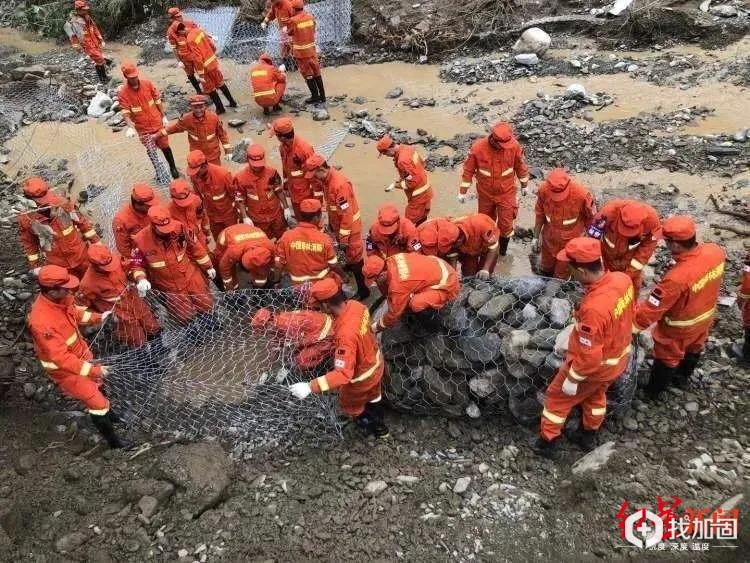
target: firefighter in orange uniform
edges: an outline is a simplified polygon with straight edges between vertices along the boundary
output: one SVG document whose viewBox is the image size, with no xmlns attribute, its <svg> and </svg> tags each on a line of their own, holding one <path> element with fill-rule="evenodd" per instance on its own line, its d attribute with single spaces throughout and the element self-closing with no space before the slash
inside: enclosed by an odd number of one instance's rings
<svg viewBox="0 0 750 563">
<path fill-rule="evenodd" d="M 217 90 L 221 90 L 228 102 L 229 107 L 237 107 L 237 104 L 224 81 L 224 77 L 220 69 L 215 43 L 210 35 L 198 27 L 190 28 L 181 22 L 176 26 L 174 31 L 179 41 L 186 40 L 187 57 L 192 64 L 202 92 L 210 97 L 213 103 L 217 114 L 222 114 L 226 111 Z"/>
<path fill-rule="evenodd" d="M 250 272 L 250 282 L 257 287 L 265 287 L 272 278 L 270 271 L 273 261 L 274 244 L 261 229 L 247 224 L 236 224 L 228 227 L 221 232 L 216 240 L 216 252 L 219 264 L 219 272 L 226 290 L 233 290 L 239 287 L 235 269 L 236 265 L 241 264 L 246 271 Z M 266 252 L 250 252 L 254 249 L 264 249 Z M 246 263 L 244 259 L 246 253 L 249 252 Z"/>
<path fill-rule="evenodd" d="M 657 211 L 645 203 L 633 200 L 620 199 L 607 202 L 594 218 L 587 231 L 588 235 L 601 240 L 603 263 L 608 270 L 626 272 L 631 278 L 637 292 L 640 288 L 642 271 L 654 253 L 661 235 L 661 226 Z"/>
<path fill-rule="evenodd" d="M 294 13 L 288 24 L 288 31 L 292 41 L 292 54 L 300 73 L 305 80 L 312 96 L 305 100 L 305 104 L 326 103 L 326 96 L 316 44 L 316 20 L 310 12 L 304 10 L 303 0 L 291 0 Z"/>
<path fill-rule="evenodd" d="M 735 343 L 732 348 L 733 353 L 744 363 L 750 363 L 750 252 L 745 255 L 742 272 L 742 277 L 737 291 L 738 305 L 742 313 L 744 333 L 744 340 L 740 343 Z"/>
<path fill-rule="evenodd" d="M 88 260 L 86 254 L 86 245 L 99 242 L 99 237 L 89 219 L 78 210 L 77 206 L 65 198 L 51 192 L 48 182 L 40 177 L 30 177 L 24 183 L 23 191 L 24 196 L 35 201 L 39 209 L 18 215 L 20 238 L 29 263 L 30 270 L 36 275 L 43 263 L 64 267 L 77 276 L 83 276 L 88 266 Z"/>
<path fill-rule="evenodd" d="M 376 222 L 371 227 L 366 240 L 366 250 L 368 255 L 377 255 L 384 259 L 395 254 L 407 252 L 418 252 L 421 248 L 416 227 L 408 218 L 399 216 L 399 212 L 395 206 L 388 204 L 379 208 Z"/>
<path fill-rule="evenodd" d="M 652 332 L 654 343 L 651 377 L 646 391 L 653 399 L 670 384 L 687 385 L 699 361 L 715 315 L 725 267 L 726 256 L 721 247 L 713 243 L 697 243 L 696 238 L 696 228 L 693 219 L 688 216 L 672 216 L 665 220 L 662 229 L 666 245 L 676 263 L 652 289 L 647 299 L 638 303 L 633 326 L 634 331 L 642 331 L 657 322 Z"/>
<path fill-rule="evenodd" d="M 250 71 L 250 84 L 254 99 L 259 106 L 263 108 L 264 115 L 270 114 L 271 110 L 276 111 L 282 110 L 280 103 L 285 92 L 287 79 L 284 66 L 282 65 L 278 68 L 273 65 L 273 61 L 271 57 L 268 53 L 264 53 L 259 56 L 257 63 L 251 66 Z"/>
<path fill-rule="evenodd" d="M 237 211 L 235 207 L 233 181 L 231 173 L 221 166 L 209 163 L 201 151 L 197 150 L 189 152 L 188 159 L 188 173 L 191 179 L 196 193 L 202 198 L 209 221 L 211 233 L 215 240 L 220 232 L 227 227 L 237 223 Z"/>
<path fill-rule="evenodd" d="M 154 205 L 147 211 L 152 226 L 140 231 L 133 239 L 134 249 L 130 266 L 131 276 L 136 282 L 139 295 L 143 298 L 152 287 L 165 293 L 166 306 L 175 317 L 182 321 L 189 321 L 198 314 L 209 312 L 213 304 L 205 275 L 212 280 L 217 276 L 206 249 L 183 224 L 171 218 L 166 206 Z"/>
<path fill-rule="evenodd" d="M 414 146 L 402 144 L 396 144 L 389 135 L 386 135 L 377 142 L 377 148 L 381 155 L 386 155 L 392 157 L 399 176 L 394 182 L 387 187 L 386 191 L 397 189 L 403 190 L 407 198 L 407 204 L 404 216 L 417 226 L 427 219 L 430 211 L 431 203 L 434 195 L 421 157 Z"/>
<path fill-rule="evenodd" d="M 130 202 L 125 204 L 114 216 L 112 222 L 112 229 L 114 236 L 116 249 L 123 258 L 130 258 L 132 251 L 132 238 L 144 228 L 150 226 L 150 221 L 147 214 L 150 207 L 160 202 L 158 196 L 149 184 L 137 183 L 132 186 Z"/>
<path fill-rule="evenodd" d="M 300 204 L 304 199 L 317 198 L 322 202 L 323 198 L 322 188 L 314 191 L 310 181 L 305 177 L 303 168 L 306 160 L 315 153 L 312 145 L 295 133 L 291 119 L 286 117 L 273 120 L 272 131 L 279 140 L 279 151 L 284 179 L 284 190 L 289 196 L 296 220 L 301 221 Z"/>
<path fill-rule="evenodd" d="M 201 95 L 194 95 L 189 97 L 190 112 L 184 114 L 176 120 L 168 124 L 161 132 L 154 135 L 155 140 L 174 133 L 187 132 L 190 152 L 198 150 L 202 151 L 209 162 L 216 165 L 221 164 L 221 153 L 223 148 L 226 160 L 231 160 L 232 149 L 227 132 L 221 120 L 215 112 L 206 109 L 206 98 Z"/>
<path fill-rule="evenodd" d="M 102 84 L 106 84 L 108 80 L 106 69 L 107 62 L 111 62 L 103 56 L 102 50 L 106 43 L 98 26 L 91 16 L 88 4 L 82 0 L 75 0 L 74 5 L 74 10 L 65 24 L 64 29 L 72 46 L 77 49 L 82 49 L 94 63 L 98 78 Z"/>
<path fill-rule="evenodd" d="M 388 430 L 384 422 L 383 410 L 381 402 L 381 382 L 385 368 L 384 361 L 375 336 L 371 329 L 370 315 L 366 306 L 360 302 L 346 299 L 339 286 L 331 279 L 313 284 L 311 294 L 321 305 L 322 311 L 333 314 L 334 350 L 334 363 L 333 370 L 309 382 L 299 382 L 290 386 L 291 393 L 298 399 L 304 399 L 312 393 L 323 393 L 337 389 L 339 394 L 339 407 L 344 414 L 355 418 L 358 425 L 368 433 L 380 438 L 388 437 Z"/>
<path fill-rule="evenodd" d="M 585 237 L 577 237 L 568 242 L 556 259 L 568 262 L 573 278 L 584 286 L 585 293 L 575 314 L 575 326 L 569 338 L 569 345 L 565 360 L 546 390 L 541 420 L 540 437 L 535 446 L 539 454 L 552 459 L 559 457 L 559 442 L 568 414 L 578 405 L 582 411 L 582 427 L 567 437 L 588 451 L 596 447 L 597 433 L 603 422 L 606 411 L 606 390 L 627 368 L 631 352 L 631 326 L 634 314 L 635 295 L 631 279 L 622 272 L 609 272 L 604 269 L 601 259 L 601 247 L 596 240 Z"/>
<path fill-rule="evenodd" d="M 111 313 L 98 314 L 81 307 L 75 307 L 72 292 L 79 287 L 79 279 L 60 266 L 48 265 L 41 268 L 38 277 L 40 293 L 33 304 L 27 320 L 37 356 L 48 375 L 64 395 L 80 401 L 85 405 L 95 426 L 112 448 L 127 447 L 127 443 L 116 435 L 112 424 L 117 420 L 110 408 L 110 402 L 100 390 L 102 380 L 107 374 L 107 367 L 92 363 L 93 355 L 79 329 L 78 325 L 97 324 L 103 322 Z"/>
<path fill-rule="evenodd" d="M 291 16 L 294 12 L 291 0 L 270 0 L 268 10 L 261 24 L 261 29 L 266 30 L 269 22 L 277 20 L 278 24 L 280 41 L 280 51 L 282 58 L 287 59 L 290 53 L 289 32 L 289 24 Z"/>
<path fill-rule="evenodd" d="M 190 186 L 186 180 L 179 178 L 171 182 L 169 187 L 170 201 L 167 207 L 171 218 L 177 220 L 190 230 L 204 246 L 208 247 L 208 238 L 211 234 L 208 216 L 205 212 L 202 198 L 197 194 L 191 190 Z"/>
<path fill-rule="evenodd" d="M 479 139 L 473 144 L 463 166 L 462 180 L 459 188 L 458 201 L 465 204 L 468 190 L 471 186 L 472 178 L 476 178 L 476 188 L 478 196 L 478 212 L 487 215 L 497 222 L 500 232 L 499 255 L 505 257 L 510 239 L 514 232 L 514 227 L 518 206 L 516 178 L 520 184 L 524 195 L 529 181 L 529 172 L 525 161 L 522 147 L 515 138 L 510 123 L 499 122 L 492 127 L 489 137 Z"/>
<path fill-rule="evenodd" d="M 298 285 L 332 276 L 339 285 L 345 275 L 339 264 L 331 237 L 321 230 L 322 214 L 322 208 L 319 199 L 307 199 L 300 202 L 301 219 L 297 226 L 286 231 L 276 243 L 275 252 L 275 265 L 280 270 L 285 270 L 289 275 L 293 284 Z"/>
<path fill-rule="evenodd" d="M 457 273 L 447 262 L 435 256 L 426 256 L 414 253 L 394 254 L 385 260 L 377 256 L 369 256 L 365 263 L 364 272 L 368 282 L 375 281 L 388 302 L 388 309 L 384 316 L 372 327 L 377 332 L 395 325 L 407 309 L 416 313 L 428 310 L 439 310 L 459 295 L 460 287 Z"/>
<path fill-rule="evenodd" d="M 306 178 L 313 179 L 322 186 L 324 195 L 328 210 L 328 222 L 331 232 L 335 233 L 339 248 L 344 251 L 346 258 L 346 268 L 353 273 L 358 289 L 356 299 L 366 299 L 371 294 L 362 274 L 364 255 L 361 214 L 352 183 L 340 172 L 329 166 L 322 155 L 314 154 L 305 161 L 304 168 Z"/>
<path fill-rule="evenodd" d="M 167 31 L 167 40 L 174 53 L 179 65 L 185 72 L 189 81 L 192 85 L 198 94 L 202 94 L 200 84 L 195 76 L 195 71 L 187 44 L 187 40 L 186 36 L 178 36 L 177 31 L 177 27 L 181 22 L 188 31 L 198 27 L 195 22 L 184 18 L 179 8 L 172 7 L 167 11 L 171 21 Z"/>
<path fill-rule="evenodd" d="M 418 228 L 418 234 L 420 241 L 422 253 L 428 255 L 437 255 L 450 261 L 454 268 L 456 263 L 460 262 L 462 276 L 471 276 L 476 275 L 480 279 L 485 280 L 489 279 L 493 271 L 497 260 L 499 249 L 499 230 L 495 222 L 486 215 L 479 213 L 475 213 L 451 220 L 440 218 L 435 218 L 426 222 Z"/>
<path fill-rule="evenodd" d="M 147 150 L 148 156 L 158 173 L 160 167 L 156 153 L 150 148 L 152 143 L 161 150 L 168 164 L 173 178 L 180 177 L 164 128 L 168 122 L 164 110 L 160 94 L 151 81 L 140 77 L 134 62 L 124 62 L 121 68 L 125 81 L 118 90 L 118 99 L 120 106 L 120 112 L 127 125 L 126 136 L 133 137 L 137 134 Z"/>
<path fill-rule="evenodd" d="M 286 199 L 282 193 L 282 183 L 278 172 L 273 168 L 267 165 L 264 148 L 257 144 L 248 145 L 246 150 L 247 166 L 240 170 L 234 177 L 235 201 L 243 222 L 250 223 L 263 230 L 269 238 L 278 239 L 288 227 L 287 221 L 292 220 L 292 210 L 287 206 Z"/>
<path fill-rule="evenodd" d="M 266 337 L 270 335 L 278 337 L 281 342 L 285 344 L 291 339 L 297 348 L 295 355 L 295 366 L 305 370 L 314 369 L 333 354 L 334 345 L 333 340 L 333 317 L 323 312 L 304 309 L 300 310 L 273 312 L 266 308 L 261 308 L 252 316 L 251 325 L 255 333 Z"/>
<path fill-rule="evenodd" d="M 541 275 L 549 277 L 567 278 L 569 274 L 567 264 L 556 260 L 557 255 L 569 240 L 584 235 L 586 228 L 596 213 L 596 202 L 589 190 L 582 184 L 571 178 L 563 168 L 553 168 L 539 188 L 535 208 L 534 240 L 532 242 L 532 252 L 541 252 L 540 263 Z"/>
<path fill-rule="evenodd" d="M 160 324 L 148 306 L 138 294 L 135 288 L 129 285 L 121 256 L 112 253 L 105 245 L 93 245 L 87 250 L 90 265 L 80 282 L 79 290 L 76 296 L 77 302 L 98 313 L 114 312 L 115 335 L 120 342 L 134 348 L 140 347 L 160 331 Z"/>
</svg>

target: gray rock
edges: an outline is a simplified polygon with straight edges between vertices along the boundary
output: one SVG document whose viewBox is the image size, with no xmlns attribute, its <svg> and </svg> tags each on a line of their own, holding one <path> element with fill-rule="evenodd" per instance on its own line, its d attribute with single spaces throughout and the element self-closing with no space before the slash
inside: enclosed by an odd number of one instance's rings
<svg viewBox="0 0 750 563">
<path fill-rule="evenodd" d="M 485 398 L 496 392 L 496 387 L 491 378 L 484 376 L 475 376 L 469 380 L 469 388 L 478 398 Z"/>
<path fill-rule="evenodd" d="M 24 396 L 28 399 L 32 399 L 36 391 L 36 386 L 32 383 L 28 382 L 24 384 L 23 389 Z"/>
<path fill-rule="evenodd" d="M 572 473 L 577 475 L 583 473 L 597 471 L 607 464 L 612 455 L 615 451 L 613 441 L 608 441 L 582 457 L 573 464 L 572 469 Z"/>
<path fill-rule="evenodd" d="M 502 341 L 499 335 L 490 332 L 483 336 L 477 337 L 467 337 L 459 339 L 458 345 L 465 355 L 467 360 L 471 362 L 489 363 L 496 359 L 500 354 L 500 348 Z"/>
<path fill-rule="evenodd" d="M 530 338 L 530 344 L 542 350 L 553 350 L 557 336 L 559 332 L 557 329 L 551 328 L 545 328 L 535 331 Z"/>
<path fill-rule="evenodd" d="M 380 480 L 370 481 L 365 487 L 364 490 L 365 495 L 369 497 L 373 497 L 377 496 L 385 490 L 388 486 L 387 482 Z"/>
<path fill-rule="evenodd" d="M 750 135 L 750 129 L 740 129 L 734 134 L 733 139 L 735 141 L 740 142 L 744 142 L 748 139 L 748 135 Z"/>
<path fill-rule="evenodd" d="M 626 416 L 623 420 L 623 427 L 630 431 L 637 431 L 639 426 L 638 422 L 634 417 Z"/>
<path fill-rule="evenodd" d="M 468 299 L 468 304 L 472 309 L 477 310 L 479 309 L 490 300 L 491 296 L 490 291 L 486 290 L 474 290 L 469 294 Z"/>
<path fill-rule="evenodd" d="M 534 305 L 528 302 L 524 307 L 521 312 L 524 319 L 526 321 L 534 320 L 539 318 L 539 313 Z"/>
<path fill-rule="evenodd" d="M 697 413 L 699 410 L 699 406 L 697 402 L 693 401 L 686 403 L 684 407 L 685 411 L 692 414 L 693 413 Z"/>
<path fill-rule="evenodd" d="M 548 352 L 543 350 L 524 349 L 521 355 L 521 361 L 522 361 L 535 368 L 539 368 L 544 364 L 546 359 L 548 355 Z"/>
<path fill-rule="evenodd" d="M 516 299 L 513 295 L 507 294 L 500 294 L 492 298 L 478 310 L 477 314 L 480 318 L 494 320 L 500 318 L 504 313 L 512 308 L 516 301 Z"/>
<path fill-rule="evenodd" d="M 34 467 L 36 463 L 36 459 L 33 455 L 29 454 L 24 454 L 17 457 L 13 466 L 17 474 L 22 476 L 28 474 Z"/>
<path fill-rule="evenodd" d="M 233 147 L 232 154 L 232 162 L 239 163 L 246 163 L 246 152 L 247 146 L 253 142 L 249 139 L 243 139 Z"/>
<path fill-rule="evenodd" d="M 390 99 L 394 99 L 398 98 L 403 95 L 403 89 L 399 87 L 397 87 L 392 89 L 386 94 L 386 98 Z"/>
<path fill-rule="evenodd" d="M 439 334 L 423 339 L 420 343 L 424 350 L 427 362 L 434 367 L 439 367 L 443 365 L 446 355 L 452 354 L 449 344 L 449 339 L 444 335 Z"/>
<path fill-rule="evenodd" d="M 542 410 L 542 406 L 533 395 L 525 397 L 518 395 L 511 394 L 509 398 L 508 405 L 509 410 L 518 423 L 525 426 L 538 425 Z"/>
<path fill-rule="evenodd" d="M 66 535 L 58 539 L 55 544 L 55 548 L 58 553 L 70 553 L 91 539 L 91 534 L 87 532 L 77 531 Z"/>
<path fill-rule="evenodd" d="M 465 493 L 468 489 L 471 482 L 472 478 L 468 476 L 458 478 L 453 488 L 453 492 L 457 494 L 461 494 Z"/>
<path fill-rule="evenodd" d="M 572 99 L 583 99 L 586 95 L 586 91 L 584 86 L 577 83 L 569 85 L 565 93 L 565 98 Z"/>
<path fill-rule="evenodd" d="M 709 12 L 714 15 L 721 17 L 727 18 L 734 17 L 738 16 L 738 11 L 736 7 L 731 5 L 725 4 L 720 4 L 722 5 L 712 6 L 709 8 Z"/>
<path fill-rule="evenodd" d="M 465 408 L 465 412 L 468 417 L 473 419 L 477 419 L 481 417 L 481 412 L 478 406 L 474 402 L 470 402 Z"/>
<path fill-rule="evenodd" d="M 532 27 L 523 31 L 520 37 L 512 47 L 513 53 L 533 53 L 541 56 L 551 46 L 551 37 L 544 31 L 537 27 Z"/>
<path fill-rule="evenodd" d="M 527 346 L 531 341 L 532 337 L 528 331 L 524 330 L 513 330 L 510 334 L 509 341 L 509 345 L 514 348 L 523 348 Z"/>
<path fill-rule="evenodd" d="M 572 307 L 569 301 L 555 297 L 552 301 L 549 314 L 551 325 L 556 328 L 562 328 L 566 326 L 570 318 L 572 311 Z"/>
<path fill-rule="evenodd" d="M 517 63 L 524 66 L 534 66 L 539 64 L 539 60 L 538 56 L 534 53 L 523 53 L 515 56 L 514 58 Z"/>
<path fill-rule="evenodd" d="M 423 376 L 420 384 L 424 390 L 425 398 L 434 405 L 443 405 L 450 402 L 452 397 L 452 388 L 447 381 L 440 377 L 439 372 L 431 366 L 424 366 L 423 371 Z"/>
<path fill-rule="evenodd" d="M 440 310 L 439 316 L 444 327 L 452 332 L 463 332 L 468 330 L 471 326 L 471 319 L 468 312 L 465 307 L 461 305 L 457 300 Z"/>
<path fill-rule="evenodd" d="M 316 121 L 325 121 L 330 119 L 330 115 L 326 109 L 321 108 L 319 109 L 314 110 L 313 115 L 313 120 Z"/>
<path fill-rule="evenodd" d="M 396 481 L 401 484 L 414 484 L 420 481 L 419 477 L 408 475 L 399 475 L 396 477 Z"/>
<path fill-rule="evenodd" d="M 238 119 L 234 118 L 236 119 L 228 119 L 227 124 L 231 127 L 237 128 L 240 127 L 246 123 L 246 120 L 242 119 Z"/>
<path fill-rule="evenodd" d="M 561 366 L 563 362 L 563 358 L 559 356 L 554 352 L 547 354 L 545 359 L 544 366 L 554 371 L 558 370 Z"/>
<path fill-rule="evenodd" d="M 32 65 L 30 66 L 24 66 L 15 68 L 10 71 L 11 76 L 13 80 L 21 80 L 30 78 L 33 79 L 45 77 L 46 69 L 43 65 Z"/>
</svg>

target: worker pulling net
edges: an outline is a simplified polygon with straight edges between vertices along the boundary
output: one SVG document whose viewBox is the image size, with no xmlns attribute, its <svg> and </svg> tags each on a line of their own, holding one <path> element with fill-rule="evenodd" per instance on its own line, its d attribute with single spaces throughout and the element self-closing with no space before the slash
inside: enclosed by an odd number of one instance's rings
<svg viewBox="0 0 750 563">
<path fill-rule="evenodd" d="M 301 310 L 307 299 L 306 293 L 290 289 L 274 290 L 248 290 L 189 296 L 150 291 L 142 301 L 132 287 L 123 293 L 114 309 L 113 317 L 95 337 L 92 347 L 96 355 L 110 369 L 104 387 L 115 409 L 130 431 L 143 431 L 156 436 L 194 438 L 212 436 L 225 438 L 246 449 L 287 446 L 294 444 L 317 445 L 337 439 L 341 431 L 331 396 L 318 396 L 308 401 L 293 400 L 288 389 L 289 384 L 323 374 L 329 366 L 331 319 L 322 313 Z"/>
<path fill-rule="evenodd" d="M 521 277 L 482 281 L 476 278 L 463 278 L 460 296 L 438 313 L 405 316 L 399 324 L 381 333 L 381 348 L 389 363 L 389 372 L 383 393 L 393 407 L 404 412 L 477 417 L 499 412 L 511 414 L 520 424 L 538 424 L 544 391 L 563 362 L 573 321 L 572 313 L 583 295 L 577 283 L 538 277 Z M 615 416 L 626 411 L 636 391 L 639 350 L 634 341 L 632 358 L 626 370 L 608 392 L 608 415 Z M 373 317 L 380 318 L 386 307 L 381 307 Z"/>
</svg>

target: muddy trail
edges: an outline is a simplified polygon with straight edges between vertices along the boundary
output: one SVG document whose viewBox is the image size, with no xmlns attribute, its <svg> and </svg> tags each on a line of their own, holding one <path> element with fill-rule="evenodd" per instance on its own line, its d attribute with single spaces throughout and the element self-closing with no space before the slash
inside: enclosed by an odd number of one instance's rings
<svg viewBox="0 0 750 563">
<path fill-rule="evenodd" d="M 750 557 L 747 498 L 750 467 L 750 371 L 729 358 L 729 347 L 742 331 L 733 297 L 747 238 L 747 222 L 719 211 L 744 212 L 750 201 L 750 100 L 748 93 L 750 41 L 737 35 L 748 16 L 742 10 L 734 22 L 711 15 L 711 32 L 692 26 L 642 42 L 608 43 L 605 32 L 587 33 L 577 23 L 552 29 L 553 45 L 532 68 L 516 64 L 507 46 L 490 35 L 417 65 L 419 30 L 406 2 L 389 13 L 355 2 L 355 39 L 374 26 L 391 35 L 326 54 L 324 73 L 329 101 L 325 109 L 305 107 L 306 87 L 297 73 L 290 73 L 284 114 L 294 117 L 296 131 L 318 147 L 332 152 L 330 160 L 354 182 L 366 227 L 384 202 L 404 205 L 400 194 L 383 192 L 395 173 L 390 159 L 378 158 L 374 141 L 384 133 L 417 145 L 428 163 L 436 194 L 432 214 L 457 216 L 474 210 L 474 202 L 461 206 L 455 197 L 466 150 L 498 118 L 513 122 L 534 175 L 531 193 L 521 200 L 516 235 L 500 275 L 528 274 L 535 187 L 551 166 L 564 165 L 595 192 L 600 203 L 621 196 L 647 201 L 662 214 L 691 213 L 699 221 L 702 237 L 723 244 L 729 257 L 718 322 L 708 342 L 706 356 L 690 389 L 673 389 L 662 403 L 645 402 L 639 393 L 626 414 L 608 421 L 601 440 L 614 442 L 614 453 L 598 465 L 571 470 L 584 453 L 570 444 L 557 464 L 539 459 L 530 449 L 536 433 L 505 416 L 448 419 L 388 412 L 389 440 L 363 440 L 358 430 L 347 424 L 342 440 L 326 448 L 299 446 L 281 451 L 253 451 L 213 440 L 191 443 L 174 436 L 137 436 L 149 445 L 131 453 L 105 450 L 78 404 L 61 398 L 37 363 L 23 323 L 35 289 L 18 246 L 14 216 L 24 208 L 17 180 L 38 172 L 72 195 L 91 194 L 84 208 L 103 228 L 134 181 L 153 181 L 153 171 L 140 143 L 126 138 L 117 114 L 90 119 L 85 113 L 95 77 L 88 64 L 66 47 L 6 28 L 0 28 L 0 170 L 0 252 L 4 267 L 0 320 L 0 383 L 6 392 L 0 411 L 0 556 L 3 560 L 76 561 L 347 561 L 351 560 L 480 561 L 603 559 L 738 561 Z M 684 506 L 700 509 L 740 506 L 740 538 L 677 554 L 637 550 L 620 537 L 617 514 L 623 502 L 656 510 L 658 497 L 681 497 Z M 191 88 L 182 70 L 148 41 L 138 45 L 107 42 L 116 62 L 133 59 L 162 92 L 170 119 L 185 111 Z M 247 65 L 224 60 L 221 65 L 240 107 L 224 115 L 233 146 L 250 140 L 266 147 L 272 165 L 279 165 L 276 141 L 267 135 L 268 120 L 251 101 Z M 186 138 L 179 134 L 170 138 L 180 170 L 185 171 Z M 649 280 L 663 272 L 669 259 L 662 248 L 649 269 Z M 523 2 L 518 17 L 551 15 Z M 412 8 L 424 20 L 441 2 Z M 134 38 L 158 28 L 158 20 L 132 31 Z M 109 92 L 119 83 L 116 65 Z M 241 162 L 224 163 L 236 172 Z"/>
</svg>

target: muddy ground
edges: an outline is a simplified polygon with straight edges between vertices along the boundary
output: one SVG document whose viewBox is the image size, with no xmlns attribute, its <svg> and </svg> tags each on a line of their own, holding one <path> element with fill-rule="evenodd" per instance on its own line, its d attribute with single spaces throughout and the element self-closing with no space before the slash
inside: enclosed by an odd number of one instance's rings
<svg viewBox="0 0 750 563">
<path fill-rule="evenodd" d="M 615 517 L 624 499 L 634 507 L 656 507 L 656 497 L 677 496 L 693 508 L 714 508 L 747 489 L 750 461 L 750 372 L 728 357 L 729 344 L 741 334 L 737 312 L 731 301 L 744 241 L 747 222 L 718 213 L 707 198 L 713 194 L 724 208 L 743 213 L 750 200 L 750 163 L 748 74 L 749 40 L 718 30 L 717 49 L 704 48 L 679 34 L 629 50 L 603 47 L 602 40 L 573 27 L 553 33 L 553 47 L 533 70 L 515 65 L 505 44 L 496 50 L 466 46 L 428 65 L 397 62 L 345 64 L 325 69 L 328 120 L 303 107 L 304 83 L 291 73 L 287 110 L 300 133 L 315 144 L 336 148 L 331 159 L 354 181 L 366 225 L 383 202 L 403 203 L 398 194 L 382 192 L 394 173 L 389 159 L 378 159 L 373 140 L 388 129 L 400 139 L 419 144 L 430 165 L 436 196 L 433 213 L 455 215 L 474 209 L 455 202 L 460 166 L 470 142 L 498 118 L 511 120 L 524 143 L 530 165 L 540 175 L 560 161 L 595 191 L 601 202 L 614 197 L 634 197 L 651 203 L 662 213 L 691 212 L 700 220 L 702 235 L 726 246 L 730 259 L 721 312 L 698 377 L 688 391 L 674 389 L 662 404 L 634 400 L 629 414 L 608 422 L 603 438 L 614 442 L 614 454 L 601 469 L 574 474 L 570 469 L 583 452 L 569 446 L 558 464 L 537 459 L 529 448 L 535 432 L 508 419 L 452 420 L 389 412 L 390 438 L 381 444 L 361 439 L 355 428 L 345 427 L 343 440 L 327 448 L 299 447 L 284 451 L 252 452 L 209 441 L 181 445 L 162 435 L 149 438 L 156 447 L 140 454 L 108 451 L 96 444 L 89 423 L 74 403 L 60 399 L 34 361 L 22 323 L 34 289 L 13 236 L 17 184 L 2 182 L 0 256 L 5 267 L 0 318 L 0 376 L 11 385 L 0 410 L 0 551 L 3 560 L 74 561 L 473 560 L 625 559 L 745 560 L 748 542 L 713 542 L 709 552 L 647 553 L 624 547 Z M 0 97 L 27 120 L 0 149 L 3 173 L 11 180 L 38 165 L 74 195 L 91 184 L 128 189 L 132 181 L 150 181 L 153 173 L 138 143 L 127 139 L 114 120 L 82 118 L 81 83 L 93 79 L 86 63 L 66 48 L 8 29 L 0 29 L 2 44 Z M 142 59 L 142 71 L 165 93 L 170 118 L 177 115 L 191 89 L 173 59 L 142 54 L 137 46 L 112 42 L 108 46 L 116 61 Z M 234 144 L 247 137 L 266 146 L 277 164 L 275 142 L 265 134 L 267 120 L 251 103 L 246 66 L 224 61 L 222 66 L 241 108 L 224 116 L 246 122 L 229 131 Z M 43 121 L 32 90 L 9 79 L 12 69 L 37 63 L 52 71 L 55 85 L 67 84 L 66 107 L 49 108 Z M 527 274 L 533 199 L 531 195 L 521 201 L 519 232 L 500 274 Z M 104 225 L 113 211 L 111 201 L 92 199 L 87 210 Z M 381 60 L 395 48 L 358 46 L 357 60 Z M 184 162 L 187 141 L 179 135 L 171 139 L 179 163 Z M 585 87 L 586 97 L 565 97 L 574 82 Z M 661 251 L 653 266 L 657 276 L 668 260 Z M 748 532 L 747 504 L 741 507 L 740 526 Z"/>
</svg>

